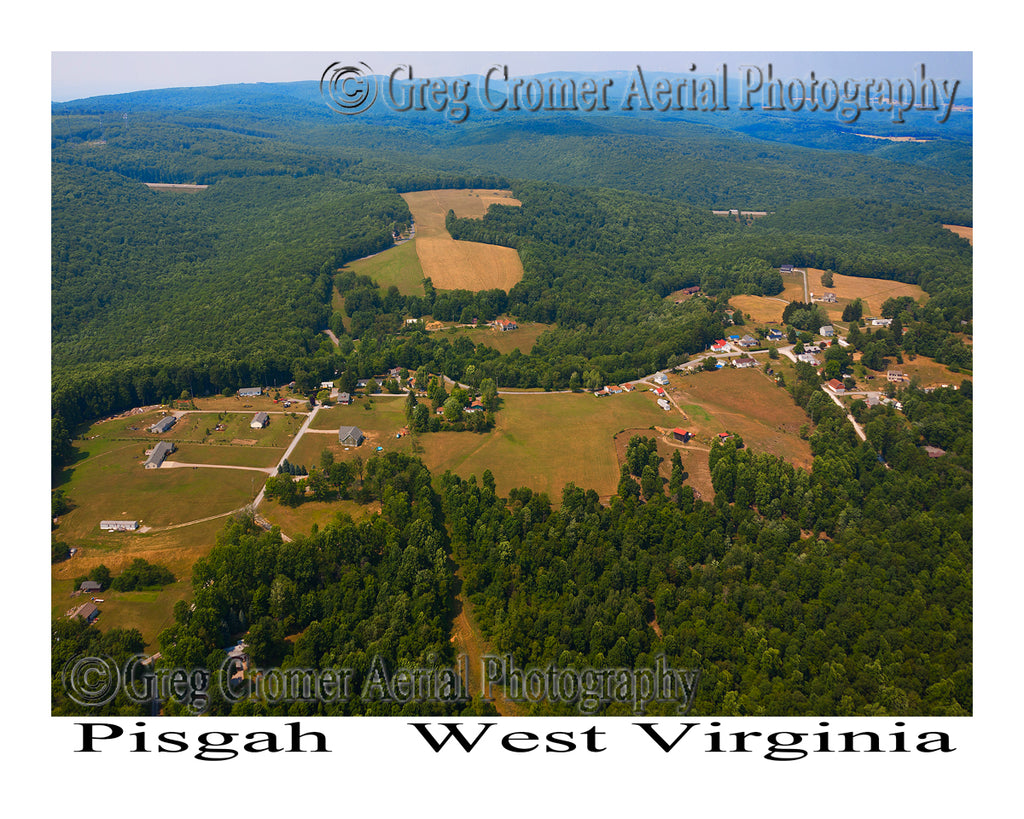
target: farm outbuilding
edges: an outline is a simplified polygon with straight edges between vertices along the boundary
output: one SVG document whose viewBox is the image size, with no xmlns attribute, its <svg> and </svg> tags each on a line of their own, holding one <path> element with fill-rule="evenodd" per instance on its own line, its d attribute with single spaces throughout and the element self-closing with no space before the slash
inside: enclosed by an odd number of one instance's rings
<svg viewBox="0 0 1024 819">
<path fill-rule="evenodd" d="M 254 429 L 261 429 L 265 427 L 269 424 L 269 416 L 267 412 L 261 411 L 256 413 L 249 426 Z"/>
<path fill-rule="evenodd" d="M 340 443 L 346 446 L 358 446 L 362 444 L 365 439 L 365 437 L 359 428 L 354 426 L 340 426 L 338 435 Z"/>
<path fill-rule="evenodd" d="M 175 451 L 175 446 L 173 442 L 167 441 L 160 441 L 153 449 L 150 453 L 145 465 L 145 469 L 159 468 L 167 455 Z"/>
<path fill-rule="evenodd" d="M 149 429 L 150 432 L 157 434 L 161 434 L 169 430 L 176 423 L 177 419 L 174 415 L 167 415 L 152 425 Z"/>
<path fill-rule="evenodd" d="M 133 531 L 139 528 L 138 520 L 101 520 L 100 525 L 101 531 Z"/>
</svg>

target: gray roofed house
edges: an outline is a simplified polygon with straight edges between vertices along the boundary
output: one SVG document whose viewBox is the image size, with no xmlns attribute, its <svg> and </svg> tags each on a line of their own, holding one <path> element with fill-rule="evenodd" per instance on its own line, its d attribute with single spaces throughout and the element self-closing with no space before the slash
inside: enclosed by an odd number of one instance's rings
<svg viewBox="0 0 1024 819">
<path fill-rule="evenodd" d="M 241 397 L 254 397 L 262 395 L 262 387 L 251 387 L 249 388 L 240 388 L 237 394 Z"/>
<path fill-rule="evenodd" d="M 347 446 L 359 446 L 365 439 L 365 437 L 359 428 L 354 426 L 340 426 L 338 435 L 340 443 Z"/>
<path fill-rule="evenodd" d="M 152 450 L 145 464 L 145 469 L 159 468 L 167 455 L 175 451 L 175 446 L 173 442 L 169 441 L 160 441 Z"/>
<path fill-rule="evenodd" d="M 256 429 L 261 429 L 265 427 L 269 424 L 269 416 L 267 412 L 261 411 L 256 413 L 251 422 L 249 427 Z"/>
<path fill-rule="evenodd" d="M 85 580 L 80 585 L 79 590 L 83 592 L 97 592 L 102 590 L 102 584 L 96 581 L 90 580 Z"/>
<path fill-rule="evenodd" d="M 152 433 L 160 434 L 167 431 L 175 424 L 177 420 L 176 416 L 171 415 L 167 415 L 152 425 L 149 429 Z"/>
<path fill-rule="evenodd" d="M 91 623 L 99 616 L 100 612 L 93 603 L 89 602 L 78 607 L 69 614 L 73 617 L 78 617 L 87 623 Z"/>
</svg>

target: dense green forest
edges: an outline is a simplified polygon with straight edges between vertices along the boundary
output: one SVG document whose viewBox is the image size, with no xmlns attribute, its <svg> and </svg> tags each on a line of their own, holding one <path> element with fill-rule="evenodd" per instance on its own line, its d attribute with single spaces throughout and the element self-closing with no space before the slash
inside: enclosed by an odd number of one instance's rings
<svg viewBox="0 0 1024 819">
<path fill-rule="evenodd" d="M 780 294 L 779 265 L 794 264 L 918 284 L 930 295 L 926 305 L 891 298 L 882 309 L 890 328 L 850 332 L 851 353 L 832 354 L 826 373 L 847 374 L 855 350 L 873 371 L 904 355 L 924 355 L 969 372 L 972 248 L 941 225 L 972 223 L 970 132 L 920 147 L 865 144 L 841 129 L 734 118 L 485 118 L 452 128 L 426 118 L 386 116 L 357 121 L 331 114 L 309 87 L 270 86 L 152 92 L 55 105 L 52 134 L 52 451 L 55 474 L 73 457 L 70 439 L 82 422 L 136 406 L 290 380 L 311 395 L 328 378 L 346 388 L 393 367 L 444 374 L 475 387 L 594 388 L 679 364 L 724 334 L 731 296 Z M 868 441 L 858 440 L 811 367 L 798 365 L 788 393 L 809 415 L 814 466 L 808 473 L 732 441 L 711 451 L 714 503 L 695 499 L 678 458 L 664 486 L 649 442 L 633 440 L 617 495 L 606 506 L 586 487 L 568 486 L 556 502 L 525 487 L 498 498 L 492 477 L 431 476 L 419 461 L 390 454 L 334 477 L 325 463 L 315 476 L 325 493 L 381 503 L 381 514 L 357 523 L 345 517 L 290 542 L 243 519 L 231 521 L 193 573 L 194 607 L 182 602 L 159 642 L 165 664 L 219 669 L 225 645 L 244 632 L 255 664 L 299 668 L 352 667 L 364 681 L 376 656 L 390 666 L 452 666 L 451 625 L 455 562 L 488 639 L 523 665 L 650 667 L 661 654 L 676 667 L 702 670 L 697 712 L 722 714 L 961 714 L 971 712 L 971 390 L 903 391 L 903 411 L 853 404 Z M 428 280 L 410 297 L 339 268 L 346 262 L 388 248 L 412 218 L 400 192 L 443 187 L 510 187 L 522 207 L 493 206 L 483 219 L 446 219 L 453 237 L 516 248 L 525 277 L 509 291 L 440 291 Z M 428 334 L 406 316 L 455 321 L 504 315 L 553 325 L 531 349 L 504 354 L 468 338 Z M 142 649 L 138 632 L 101 633 L 61 621 L 54 624 L 54 713 L 74 713 L 57 677 L 74 651 L 102 651 L 117 659 Z M 333 706 L 295 705 L 287 713 L 478 713 L 479 702 L 407 705 L 355 700 Z M 213 702 L 213 713 L 281 713 L 255 695 L 239 703 Z M 772 210 L 749 225 L 710 214 L 713 207 Z M 208 184 L 196 192 L 154 192 L 143 182 Z M 704 296 L 674 305 L 664 296 L 695 284 Z M 137 705 L 117 699 L 109 712 L 137 713 Z M 926 457 L 924 443 L 947 450 L 940 460 Z"/>
</svg>

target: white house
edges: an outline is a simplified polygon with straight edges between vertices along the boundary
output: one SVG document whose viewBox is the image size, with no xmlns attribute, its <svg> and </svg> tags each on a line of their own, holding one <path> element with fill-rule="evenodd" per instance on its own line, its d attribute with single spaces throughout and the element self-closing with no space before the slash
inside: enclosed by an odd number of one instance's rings
<svg viewBox="0 0 1024 819">
<path fill-rule="evenodd" d="M 652 379 L 656 384 L 663 386 L 668 386 L 669 380 L 666 374 L 662 372 L 658 372 Z"/>
<path fill-rule="evenodd" d="M 261 410 L 260 412 L 256 413 L 249 426 L 254 429 L 261 429 L 265 427 L 269 424 L 269 414 Z"/>
</svg>

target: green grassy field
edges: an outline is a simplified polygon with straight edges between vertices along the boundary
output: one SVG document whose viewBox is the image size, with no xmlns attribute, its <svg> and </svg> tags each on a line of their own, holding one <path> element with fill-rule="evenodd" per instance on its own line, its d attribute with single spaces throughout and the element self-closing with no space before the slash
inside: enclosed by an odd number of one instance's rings
<svg viewBox="0 0 1024 819">
<path fill-rule="evenodd" d="M 204 445 L 185 443 L 178 446 L 176 452 L 170 456 L 170 460 L 183 463 L 204 464 L 216 464 L 247 467 L 268 468 L 276 465 L 285 451 L 285 447 L 276 447 L 233 445 Z"/>
<path fill-rule="evenodd" d="M 424 461 L 435 475 L 448 469 L 464 477 L 490 469 L 494 476 L 498 492 L 505 495 L 513 488 L 523 486 L 547 493 L 553 502 L 559 503 L 563 487 L 570 481 L 583 488 L 592 488 L 605 498 L 614 493 L 619 479 L 619 470 L 614 441 L 615 434 L 626 428 L 675 425 L 671 415 L 658 407 L 650 393 L 637 392 L 598 399 L 589 393 L 575 394 L 509 395 L 502 397 L 502 406 L 496 417 L 496 428 L 488 434 L 456 433 L 437 433 L 420 436 Z"/>
<path fill-rule="evenodd" d="M 189 413 L 181 417 L 174 427 L 161 437 L 173 440 L 177 443 L 188 442 L 204 444 L 229 445 L 238 441 L 252 442 L 244 445 L 255 447 L 285 448 L 304 421 L 306 416 L 283 412 L 279 409 L 269 414 L 269 425 L 261 429 L 252 429 L 250 425 L 255 412 Z M 224 430 L 217 430 L 218 423 L 223 426 Z"/>
<path fill-rule="evenodd" d="M 166 526 L 199 519 L 233 510 L 245 504 L 252 497 L 253 473 L 240 470 L 164 468 L 144 469 L 145 452 L 158 438 L 145 432 L 137 420 L 128 425 L 140 426 L 137 432 L 125 431 L 125 418 L 93 425 L 73 444 L 80 457 L 57 476 L 53 486 L 62 488 L 73 503 L 73 508 L 61 518 L 57 536 L 73 545 L 75 539 L 88 538 L 98 543 L 122 543 L 124 535 L 99 532 L 98 524 L 102 519 L 136 519 L 146 526 Z M 234 452 L 233 458 L 260 460 L 259 464 L 245 463 L 235 465 L 270 465 L 279 449 L 239 447 L 215 447 Z M 201 453 L 202 446 L 185 445 L 189 457 L 214 457 L 212 453 Z M 182 453 L 175 451 L 170 460 L 177 460 Z M 184 427 L 177 432 L 189 434 Z M 261 483 L 257 476 L 257 491 Z"/>
<path fill-rule="evenodd" d="M 360 275 L 365 275 L 376 281 L 384 293 L 392 285 L 397 286 L 401 295 L 424 295 L 422 282 L 424 277 L 413 239 L 369 258 L 352 262 L 342 268 Z"/>
<path fill-rule="evenodd" d="M 493 348 L 503 354 L 510 353 L 513 349 L 517 349 L 524 354 L 529 354 L 537 340 L 545 331 L 554 327 L 554 325 L 537 323 L 525 323 L 516 330 L 504 332 L 484 326 L 477 328 L 453 328 L 439 332 L 444 335 L 456 336 L 465 335 L 475 344 L 483 344 Z"/>
</svg>

